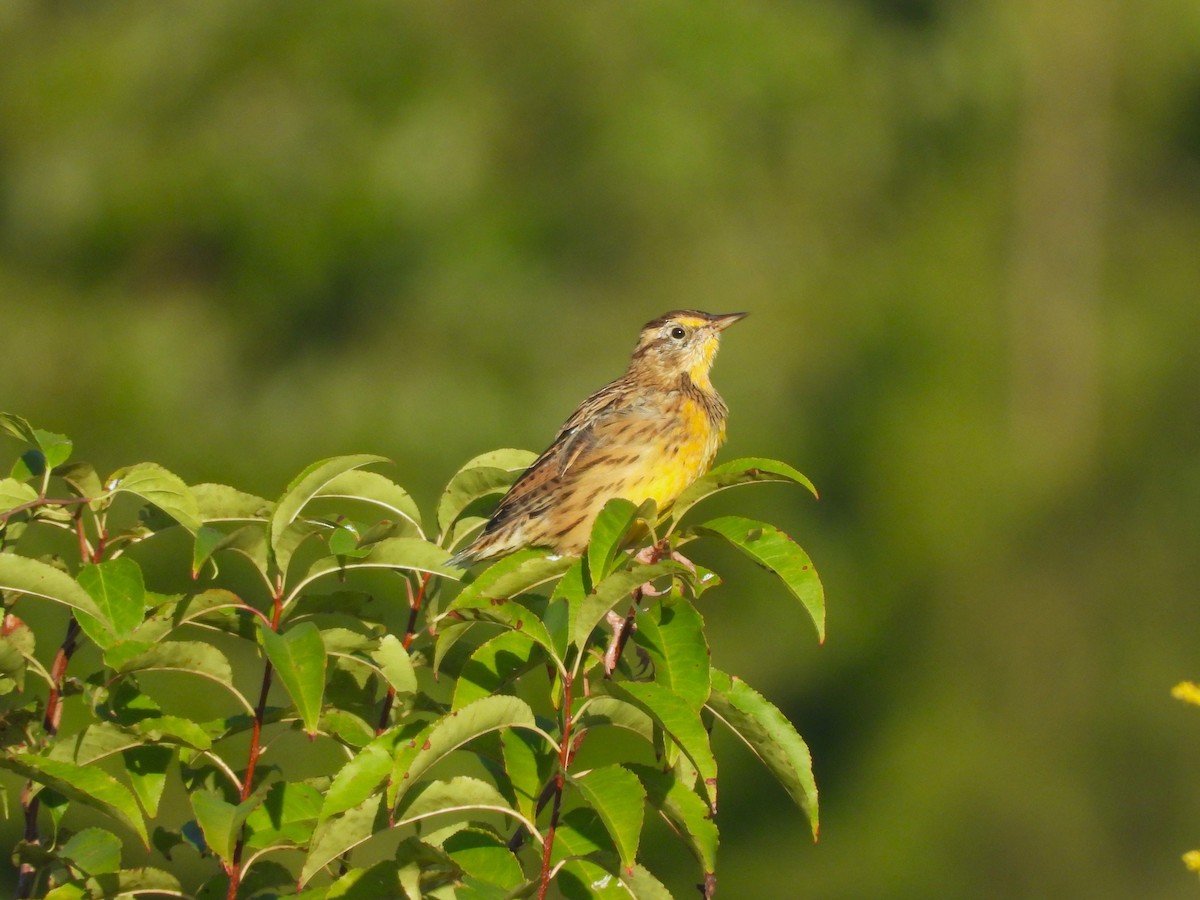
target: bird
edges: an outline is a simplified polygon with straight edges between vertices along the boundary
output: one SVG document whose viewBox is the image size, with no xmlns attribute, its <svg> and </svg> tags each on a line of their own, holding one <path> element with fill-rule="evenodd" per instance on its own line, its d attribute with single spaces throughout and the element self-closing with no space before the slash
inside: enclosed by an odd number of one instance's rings
<svg viewBox="0 0 1200 900">
<path fill-rule="evenodd" d="M 674 310 L 644 324 L 625 373 L 584 400 L 561 427 L 548 448 L 522 473 L 499 502 L 475 540 L 448 559 L 449 566 L 464 568 L 530 547 L 542 547 L 564 557 L 584 554 L 596 516 L 610 499 L 622 497 L 638 505 L 652 499 L 660 513 L 709 468 L 725 438 L 728 409 L 709 377 L 723 331 L 748 313 L 712 314 L 695 310 Z"/>
</svg>

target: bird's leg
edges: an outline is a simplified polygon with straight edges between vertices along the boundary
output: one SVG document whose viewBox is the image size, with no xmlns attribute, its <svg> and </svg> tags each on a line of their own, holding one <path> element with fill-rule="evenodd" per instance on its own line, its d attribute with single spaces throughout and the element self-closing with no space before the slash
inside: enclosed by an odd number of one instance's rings
<svg viewBox="0 0 1200 900">
<path fill-rule="evenodd" d="M 645 597 L 659 597 L 670 590 L 657 590 L 651 581 L 647 581 L 632 592 L 633 601 L 627 615 L 623 617 L 613 611 L 609 612 L 606 617 L 613 628 L 613 636 L 604 655 L 604 669 L 606 677 L 610 677 L 615 669 L 630 635 L 635 628 L 635 617 L 639 603 Z M 641 564 L 653 564 L 662 559 L 664 555 L 682 564 L 694 573 L 695 567 L 686 557 L 673 550 L 667 551 L 667 542 L 663 540 L 640 549 L 634 556 L 634 562 Z"/>
</svg>

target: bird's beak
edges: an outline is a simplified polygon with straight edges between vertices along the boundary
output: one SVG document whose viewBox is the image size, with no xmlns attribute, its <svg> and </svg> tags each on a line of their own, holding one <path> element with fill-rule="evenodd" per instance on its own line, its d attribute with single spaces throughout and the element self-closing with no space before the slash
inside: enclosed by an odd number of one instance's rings
<svg viewBox="0 0 1200 900">
<path fill-rule="evenodd" d="M 748 312 L 739 312 L 735 313 L 713 315 L 708 326 L 717 332 L 721 332 L 731 325 L 747 316 Z"/>
</svg>

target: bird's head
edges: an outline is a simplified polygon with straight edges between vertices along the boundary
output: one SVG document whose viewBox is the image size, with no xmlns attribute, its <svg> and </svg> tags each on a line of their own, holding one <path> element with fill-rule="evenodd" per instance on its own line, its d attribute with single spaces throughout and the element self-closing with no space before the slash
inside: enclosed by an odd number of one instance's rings
<svg viewBox="0 0 1200 900">
<path fill-rule="evenodd" d="M 686 373 L 694 384 L 703 389 L 710 389 L 709 371 L 718 348 L 721 332 L 730 325 L 745 317 L 748 313 L 712 314 L 691 310 L 676 310 L 668 313 L 646 324 L 642 329 L 630 365 L 630 370 L 668 383 Z"/>
</svg>

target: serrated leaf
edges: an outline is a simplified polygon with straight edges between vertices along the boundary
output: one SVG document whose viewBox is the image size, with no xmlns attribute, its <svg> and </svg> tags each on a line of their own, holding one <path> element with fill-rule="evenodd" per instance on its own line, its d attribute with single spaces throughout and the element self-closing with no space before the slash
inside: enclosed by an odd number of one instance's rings
<svg viewBox="0 0 1200 900">
<path fill-rule="evenodd" d="M 530 548 L 518 551 L 498 561 L 483 571 L 455 597 L 447 607 L 447 612 L 458 609 L 487 607 L 495 601 L 508 599 L 530 591 L 561 576 L 576 560 L 570 557 L 554 556 L 541 549 Z"/>
<path fill-rule="evenodd" d="M 613 840 L 624 868 L 629 869 L 635 862 L 643 823 L 645 792 L 638 778 L 620 765 L 609 765 L 593 769 L 585 774 L 572 777 L 572 782 L 600 817 Z"/>
<path fill-rule="evenodd" d="M 69 485 L 73 492 L 79 497 L 94 501 L 104 495 L 104 489 L 102 483 L 93 465 L 85 462 L 77 462 L 56 467 L 53 474 L 60 478 Z"/>
<path fill-rule="evenodd" d="M 313 835 L 309 851 L 301 870 L 298 883 L 301 888 L 318 872 L 332 861 L 370 838 L 373 834 L 388 827 L 388 810 L 382 803 L 382 795 L 375 795 L 368 798 L 339 816 L 323 820 Z"/>
<path fill-rule="evenodd" d="M 206 750 L 212 746 L 212 740 L 203 727 L 192 721 L 178 716 L 168 715 L 143 718 L 131 725 L 133 729 L 149 741 L 175 743 L 195 749 Z"/>
<path fill-rule="evenodd" d="M 710 687 L 710 657 L 701 616 L 689 602 L 681 597 L 674 597 L 669 601 L 638 611 L 633 639 L 650 657 L 653 664 L 654 680 L 668 688 L 687 701 L 692 708 L 699 711 L 708 698 Z"/>
<path fill-rule="evenodd" d="M 231 859 L 236 838 L 236 831 L 240 829 L 241 822 L 238 815 L 238 808 L 209 790 L 194 790 L 188 795 L 197 822 L 204 836 L 206 846 L 224 862 L 228 863 Z"/>
<path fill-rule="evenodd" d="M 372 545 L 369 553 L 363 557 L 355 559 L 345 559 L 329 556 L 317 561 L 297 584 L 291 588 L 285 605 L 292 604 L 300 593 L 319 578 L 331 574 L 343 575 L 351 572 L 369 569 L 395 569 L 434 574 L 449 578 L 457 578 L 458 572 L 443 565 L 448 558 L 447 551 L 421 538 L 397 537 L 382 540 Z"/>
<path fill-rule="evenodd" d="M 247 847 L 258 848 L 279 844 L 306 845 L 311 837 L 317 821 L 323 798 L 319 790 L 313 786 L 302 782 L 291 783 L 279 781 L 271 785 L 261 805 L 255 808 L 246 819 Z"/>
<path fill-rule="evenodd" d="M 286 632 L 278 633 L 265 626 L 260 627 L 260 637 L 267 656 L 296 707 L 308 735 L 316 734 L 325 686 L 326 654 L 321 632 L 315 624 L 306 621 L 289 628 Z"/>
<path fill-rule="evenodd" d="M 581 647 L 585 646 L 594 631 L 605 618 L 607 613 L 622 601 L 632 602 L 631 593 L 646 582 L 670 574 L 687 574 L 688 570 L 681 564 L 672 560 L 665 560 L 652 564 L 636 565 L 629 569 L 615 572 L 597 584 L 592 592 L 584 596 L 575 613 L 572 629 L 572 639 L 574 644 Z"/>
<path fill-rule="evenodd" d="M 51 600 L 104 621 L 104 615 L 89 594 L 69 575 L 43 562 L 9 553 L 0 554 L 0 590 L 10 591 Z"/>
<path fill-rule="evenodd" d="M 671 772 L 665 772 L 648 766 L 633 764 L 627 767 L 636 774 L 646 790 L 647 800 L 652 808 L 659 812 L 697 859 L 705 876 L 714 874 L 719 837 L 717 827 L 710 815 L 708 808 L 698 795 Z"/>
<path fill-rule="evenodd" d="M 141 463 L 116 471 L 108 480 L 108 489 L 113 494 L 128 493 L 139 497 L 156 507 L 194 535 L 201 525 L 198 507 L 190 490 L 184 481 L 163 467 L 153 463 Z"/>
<path fill-rule="evenodd" d="M 186 897 L 177 879 L 170 873 L 155 868 L 138 868 L 104 874 L 64 884 L 54 888 L 44 895 L 43 900 L 98 900 L 104 898 L 147 896 L 163 896 Z"/>
<path fill-rule="evenodd" d="M 114 755 L 128 749 L 142 745 L 144 741 L 142 737 L 113 722 L 105 721 L 96 721 L 71 736 L 60 736 L 51 747 L 48 754 L 50 758 L 68 761 L 85 766 Z"/>
<path fill-rule="evenodd" d="M 512 812 L 508 802 L 494 786 L 477 778 L 466 776 L 457 776 L 445 781 L 427 782 L 413 789 L 396 810 L 395 819 L 398 826 L 408 824 L 443 813 L 473 811 Z"/>
<path fill-rule="evenodd" d="M 24 504 L 34 501 L 38 499 L 38 493 L 31 485 L 11 478 L 2 478 L 0 482 L 0 512 L 6 512 Z"/>
<path fill-rule="evenodd" d="M 442 843 L 442 848 L 453 861 L 461 867 L 464 872 L 490 885 L 498 885 L 506 891 L 513 889 L 523 881 L 523 873 L 519 862 L 502 840 L 492 833 L 473 828 L 466 828 L 447 837 Z"/>
<path fill-rule="evenodd" d="M 715 466 L 685 489 L 675 501 L 670 510 L 670 519 L 677 523 L 691 507 L 712 494 L 742 484 L 770 482 L 785 482 L 803 485 L 817 498 L 817 490 L 810 480 L 796 469 L 780 461 L 764 458 L 739 458 Z"/>
<path fill-rule="evenodd" d="M 529 820 L 534 821 L 537 815 L 536 805 L 539 799 L 544 785 L 551 774 L 555 760 L 550 747 L 543 738 L 532 732 L 515 729 L 502 737 L 501 746 L 504 768 L 515 795 L 516 806 Z"/>
<path fill-rule="evenodd" d="M 63 760 L 52 759 L 27 753 L 0 755 L 0 767 L 9 769 L 28 779 L 52 789 L 70 800 L 98 809 L 126 824 L 135 831 L 148 849 L 148 836 L 144 819 L 133 795 L 125 786 L 99 768 L 83 766 Z"/>
<path fill-rule="evenodd" d="M 459 709 L 478 699 L 494 694 L 517 674 L 527 670 L 538 658 L 535 642 L 524 632 L 505 631 L 480 645 L 471 655 L 459 673 L 450 709 Z"/>
<path fill-rule="evenodd" d="M 580 857 L 600 854 L 611 853 L 616 862 L 616 851 L 613 839 L 596 810 L 589 806 L 576 806 L 566 811 L 560 818 L 559 826 L 556 830 L 551 860 L 556 863 L 572 856 Z"/>
<path fill-rule="evenodd" d="M 323 823 L 330 818 L 360 805 L 379 787 L 392 771 L 395 749 L 399 742 L 411 739 L 424 730 L 420 722 L 409 722 L 386 731 L 377 737 L 361 750 L 338 771 L 326 793 L 318 820 Z"/>
<path fill-rule="evenodd" d="M 333 480 L 348 471 L 372 464 L 387 462 L 386 457 L 372 454 L 358 454 L 331 458 L 318 461 L 305 468 L 289 485 L 278 501 L 270 520 L 270 542 L 279 570 L 286 571 L 291 552 L 284 547 L 285 534 L 299 516 L 306 504 Z"/>
<path fill-rule="evenodd" d="M 615 498 L 607 501 L 593 523 L 587 548 L 587 560 L 593 583 L 598 583 L 610 573 L 628 535 L 638 521 L 641 510 L 629 500 L 622 498 Z M 645 515 L 652 518 L 654 514 L 648 510 Z"/>
<path fill-rule="evenodd" d="M 36 438 L 34 430 L 27 420 L 18 415 L 0 411 L 0 426 L 11 435 L 27 443 L 36 444 Z"/>
<path fill-rule="evenodd" d="M 400 744 L 396 750 L 388 794 L 388 805 L 394 808 L 404 795 L 426 771 L 469 741 L 483 734 L 505 728 L 521 727 L 535 729 L 535 717 L 528 704 L 519 698 L 501 695 L 480 699 L 458 710 L 454 710 L 428 726 L 414 738 Z"/>
<path fill-rule="evenodd" d="M 253 715 L 254 709 L 242 693 L 234 687 L 231 667 L 225 655 L 213 645 L 197 641 L 167 641 L 147 646 L 131 642 L 120 643 L 105 652 L 105 663 L 122 675 L 140 671 L 174 671 L 193 674 L 219 684 L 235 698 L 247 712 Z"/>
<path fill-rule="evenodd" d="M 738 516 L 726 516 L 711 520 L 695 528 L 696 533 L 721 537 L 755 561 L 769 569 L 780 577 L 789 590 L 802 604 L 811 617 L 817 629 L 819 640 L 823 643 L 825 635 L 825 612 L 823 588 L 810 558 L 790 537 L 772 525 Z"/>
<path fill-rule="evenodd" d="M 157 815 L 158 809 L 166 783 L 166 773 L 177 751 L 171 746 L 148 744 L 124 751 L 122 755 L 125 765 L 125 770 L 132 788 L 148 817 L 153 818 Z"/>
<path fill-rule="evenodd" d="M 811 755 L 807 746 L 793 725 L 776 707 L 743 681 L 714 669 L 712 673 L 712 693 L 707 706 L 763 762 L 809 819 L 814 839 L 818 836 L 819 827 L 817 788 L 813 777 Z"/>
<path fill-rule="evenodd" d="M 354 469 L 343 473 L 333 478 L 314 495 L 314 499 L 323 498 L 359 501 L 375 507 L 405 530 L 405 536 L 425 537 L 421 527 L 419 508 L 408 492 L 391 480 L 375 472 Z"/>
<path fill-rule="evenodd" d="M 223 484 L 209 483 L 203 483 L 192 486 L 191 490 L 196 503 L 200 519 L 204 522 L 264 522 L 269 519 L 273 510 L 273 505 L 270 501 Z"/>
<path fill-rule="evenodd" d="M 710 746 L 709 736 L 696 710 L 692 709 L 685 700 L 661 685 L 653 682 L 611 682 L 604 682 L 603 688 L 606 693 L 631 703 L 649 715 L 679 747 L 697 769 L 710 808 L 715 812 L 717 797 L 717 765 Z"/>
<path fill-rule="evenodd" d="M 98 646 L 105 648 L 128 638 L 142 622 L 145 614 L 145 590 L 141 568 L 129 557 L 120 557 L 82 567 L 75 579 L 88 593 L 102 612 L 103 618 L 99 619 L 79 612 L 77 618 L 81 627 Z"/>
<path fill-rule="evenodd" d="M 593 696 L 584 706 L 577 720 L 579 729 L 593 729 L 606 726 L 621 728 L 641 737 L 653 746 L 654 742 L 654 721 L 644 710 L 628 702 L 613 697 Z"/>
<path fill-rule="evenodd" d="M 536 454 L 526 451 L 509 448 L 493 451 L 479 455 L 468 462 L 453 476 L 439 500 L 437 512 L 438 526 L 443 537 L 448 535 L 452 526 L 470 504 L 482 497 L 505 491 L 536 458 Z"/>
<path fill-rule="evenodd" d="M 82 875 L 96 875 L 119 871 L 121 863 L 121 843 L 118 837 L 111 832 L 97 827 L 88 827 L 76 833 L 59 849 L 59 855 Z"/>
<path fill-rule="evenodd" d="M 418 689 L 417 677 L 409 653 L 399 638 L 391 634 L 386 634 L 380 641 L 378 647 L 370 651 L 369 656 L 379 667 L 381 672 L 391 687 L 395 689 L 398 699 L 406 695 L 415 695 Z"/>
</svg>

